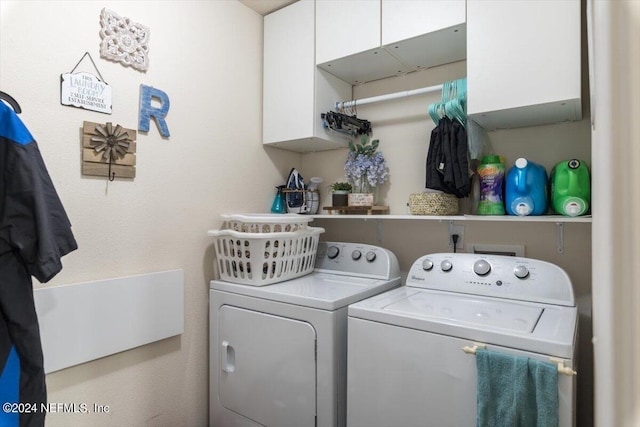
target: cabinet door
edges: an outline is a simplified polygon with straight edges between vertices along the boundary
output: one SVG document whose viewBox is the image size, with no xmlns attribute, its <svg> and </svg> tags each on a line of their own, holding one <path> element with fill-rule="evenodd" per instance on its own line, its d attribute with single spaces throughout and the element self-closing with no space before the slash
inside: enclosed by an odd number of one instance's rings
<svg viewBox="0 0 640 427">
<path fill-rule="evenodd" d="M 382 0 L 382 45 L 387 45 L 437 31 L 464 23 L 466 19 L 466 0 L 434 0 L 426 1 L 404 0 Z"/>
<path fill-rule="evenodd" d="M 581 79 L 580 0 L 563 0 L 534 2 L 527 0 L 469 0 L 467 6 L 467 32 L 468 114 L 488 129 L 528 126 L 570 120 L 579 120 L 581 116 Z"/>
<path fill-rule="evenodd" d="M 264 17 L 263 136 L 263 143 L 299 152 L 318 151 L 346 147 L 349 139 L 340 134 L 327 132 L 322 125 L 321 114 L 334 109 L 336 102 L 351 98 L 351 85 L 329 74 L 315 68 L 315 17 L 313 0 L 301 0 Z"/>
<path fill-rule="evenodd" d="M 309 323 L 226 305 L 219 310 L 219 328 L 217 349 L 220 353 L 219 359 L 219 387 L 218 391 L 221 403 L 228 409 L 265 426 L 314 427 L 316 412 L 316 366 L 315 355 L 316 335 L 314 329 Z"/>
<path fill-rule="evenodd" d="M 315 73 L 314 50 L 314 0 L 302 0 L 264 17 L 263 124 L 263 144 L 311 137 L 314 131 L 314 83 Z"/>
<path fill-rule="evenodd" d="M 382 41 L 384 48 L 413 70 L 432 67 L 466 59 L 466 0 L 439 0 L 425 1 L 403 0 L 382 0 Z"/>
<path fill-rule="evenodd" d="M 316 0 L 316 64 L 320 64 L 380 47 L 380 0 Z"/>
</svg>

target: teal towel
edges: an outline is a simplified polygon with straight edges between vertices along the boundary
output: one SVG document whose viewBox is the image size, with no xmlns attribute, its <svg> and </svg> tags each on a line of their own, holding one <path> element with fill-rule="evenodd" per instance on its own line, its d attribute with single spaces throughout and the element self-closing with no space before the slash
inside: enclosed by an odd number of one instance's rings
<svg viewBox="0 0 640 427">
<path fill-rule="evenodd" d="M 559 403 L 558 392 L 558 377 L 557 366 L 551 363 L 538 361 L 524 357 L 508 355 L 492 351 L 479 349 L 476 354 L 477 374 L 477 427 L 557 427 L 559 423 L 558 412 Z"/>
</svg>

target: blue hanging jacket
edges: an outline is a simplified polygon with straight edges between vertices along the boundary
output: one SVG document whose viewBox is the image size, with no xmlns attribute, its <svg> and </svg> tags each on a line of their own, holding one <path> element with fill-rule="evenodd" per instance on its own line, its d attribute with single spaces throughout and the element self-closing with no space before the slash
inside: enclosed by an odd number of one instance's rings
<svg viewBox="0 0 640 427">
<path fill-rule="evenodd" d="M 77 248 L 69 220 L 53 185 L 36 142 L 15 112 L 4 103 L 0 101 L 0 172 L 2 176 L 0 183 L 0 371 L 4 395 L 12 395 L 12 390 L 6 389 L 17 386 L 18 402 L 31 405 L 38 410 L 21 412 L 18 416 L 20 426 L 43 426 L 45 414 L 40 405 L 46 403 L 46 390 L 42 350 L 37 315 L 35 310 L 31 275 L 44 284 L 54 277 L 62 268 L 61 257 Z M 14 349 L 19 359 L 19 374 L 17 383 L 11 380 L 17 365 L 11 363 L 11 356 Z M 10 422 L 15 413 L 10 413 L 5 421 Z"/>
</svg>

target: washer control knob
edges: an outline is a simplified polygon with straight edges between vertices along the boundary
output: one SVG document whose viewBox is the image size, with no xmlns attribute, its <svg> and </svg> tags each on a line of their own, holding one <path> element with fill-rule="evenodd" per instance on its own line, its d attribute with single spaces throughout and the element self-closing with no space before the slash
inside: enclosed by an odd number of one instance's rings
<svg viewBox="0 0 640 427">
<path fill-rule="evenodd" d="M 357 261 L 358 260 L 361 258 L 362 254 L 360 250 L 354 250 L 351 255 L 353 260 Z"/>
<path fill-rule="evenodd" d="M 432 270 L 434 265 L 432 260 L 430 259 L 425 259 L 424 261 L 423 259 L 422 266 L 423 270 L 428 271 Z"/>
<path fill-rule="evenodd" d="M 476 261 L 473 266 L 473 270 L 477 275 L 482 276 L 486 276 L 491 270 L 491 266 L 489 262 L 485 260 L 481 259 L 481 260 Z"/>
<path fill-rule="evenodd" d="M 453 267 L 451 261 L 447 260 L 443 260 L 440 265 L 442 271 L 447 272 L 451 271 Z"/>
<path fill-rule="evenodd" d="M 327 250 L 327 257 L 330 259 L 334 259 L 339 255 L 340 251 L 340 249 L 336 246 L 330 246 Z"/>
<path fill-rule="evenodd" d="M 514 268 L 514 274 L 517 278 L 522 279 L 526 279 L 529 275 L 529 271 L 527 267 L 523 265 L 519 265 Z"/>
<path fill-rule="evenodd" d="M 368 251 L 370 252 L 367 252 L 365 257 L 368 262 L 373 262 L 376 258 L 376 253 L 372 251 Z"/>
</svg>

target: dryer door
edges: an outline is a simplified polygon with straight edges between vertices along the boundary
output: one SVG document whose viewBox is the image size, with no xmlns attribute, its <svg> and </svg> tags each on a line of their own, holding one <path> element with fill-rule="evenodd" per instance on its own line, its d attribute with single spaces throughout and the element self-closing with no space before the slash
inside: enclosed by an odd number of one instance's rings
<svg viewBox="0 0 640 427">
<path fill-rule="evenodd" d="M 315 426 L 316 406 L 316 334 L 314 329 L 309 323 L 226 305 L 219 310 L 218 337 L 219 365 L 219 399 L 226 408 L 265 426 L 287 426 L 296 427 Z"/>
</svg>

